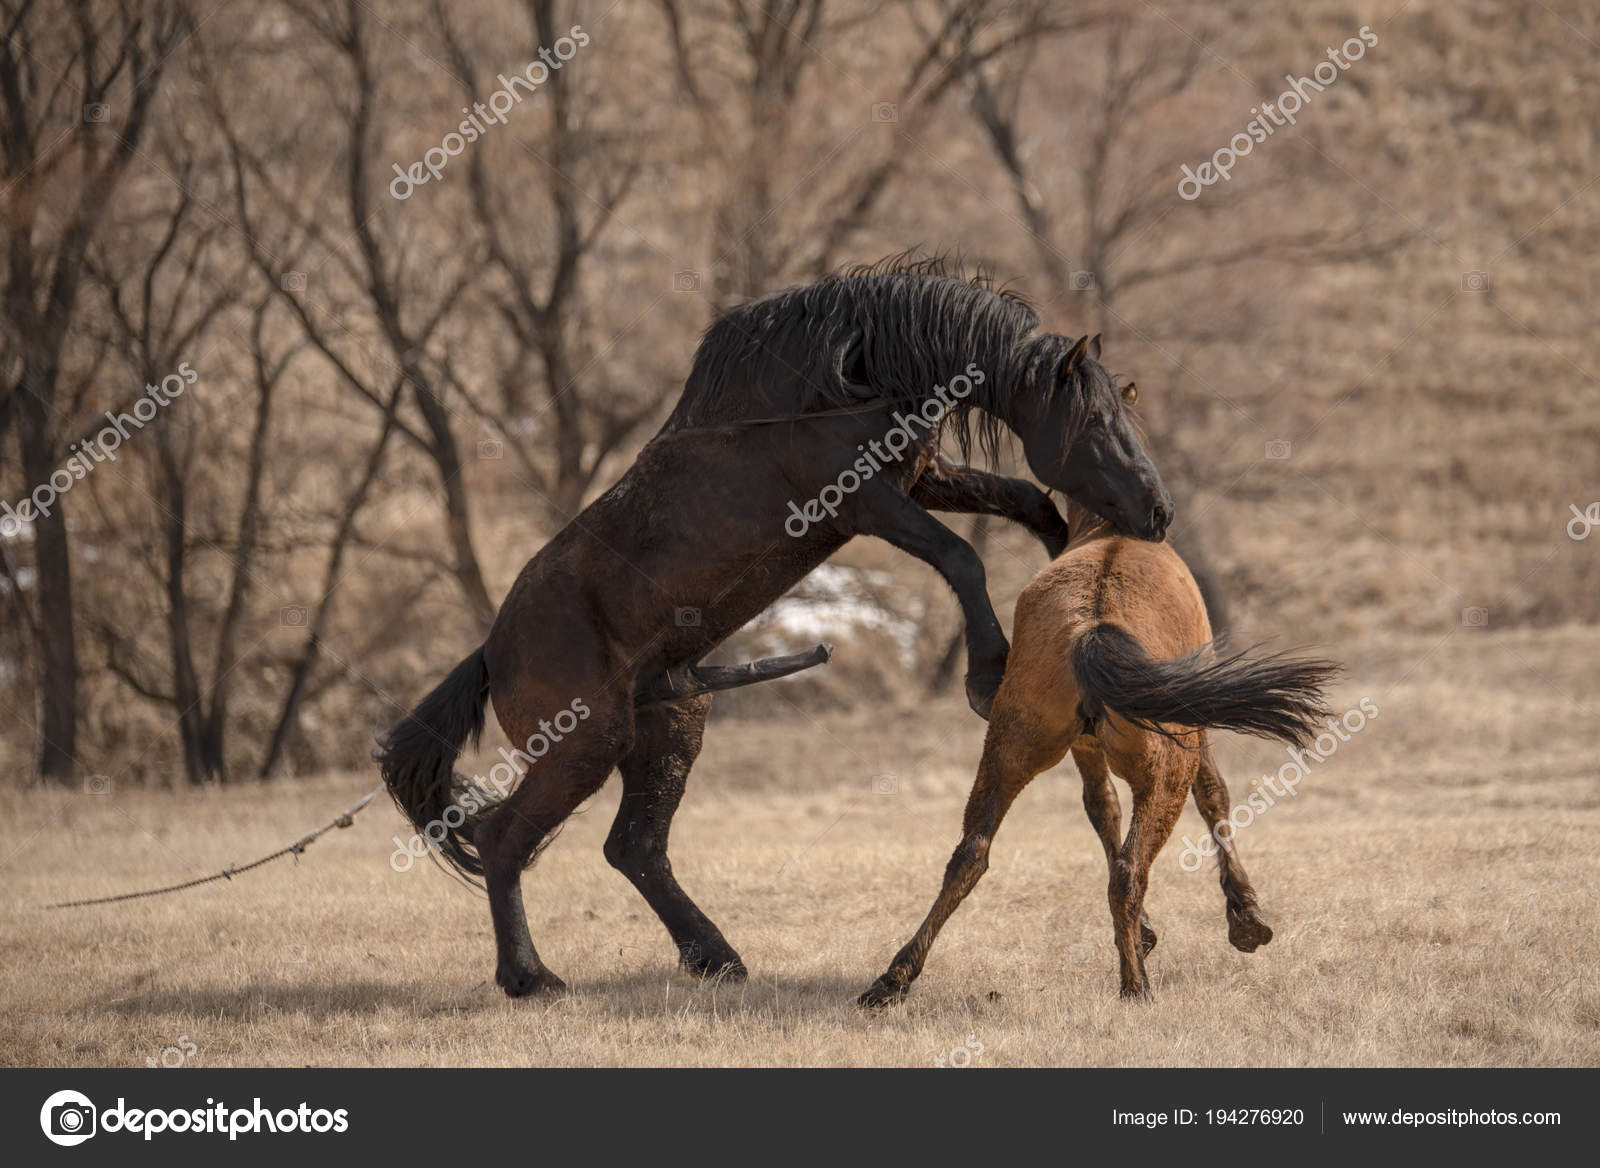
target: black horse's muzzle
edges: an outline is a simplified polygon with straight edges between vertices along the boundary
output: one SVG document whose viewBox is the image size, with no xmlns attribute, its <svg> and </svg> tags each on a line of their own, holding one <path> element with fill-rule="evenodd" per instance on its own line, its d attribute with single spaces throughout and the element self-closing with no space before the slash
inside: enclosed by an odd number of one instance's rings
<svg viewBox="0 0 1600 1168">
<path fill-rule="evenodd" d="M 1162 497 L 1152 504 L 1141 525 L 1141 530 L 1135 533 L 1141 539 L 1158 543 L 1164 539 L 1173 517 L 1173 506 L 1170 498 L 1163 490 Z"/>
</svg>

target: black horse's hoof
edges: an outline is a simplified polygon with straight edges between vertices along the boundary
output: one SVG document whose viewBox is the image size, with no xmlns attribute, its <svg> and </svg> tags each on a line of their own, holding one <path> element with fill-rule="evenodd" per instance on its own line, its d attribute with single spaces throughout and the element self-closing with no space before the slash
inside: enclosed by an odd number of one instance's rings
<svg viewBox="0 0 1600 1168">
<path fill-rule="evenodd" d="M 989 717 L 1003 674 L 985 674 L 983 675 L 969 675 L 966 680 L 966 693 L 969 704 L 973 711 L 987 721 Z"/>
<path fill-rule="evenodd" d="M 870 987 L 857 998 L 856 1004 L 863 1009 L 873 1010 L 880 1009 L 903 1002 L 909 991 L 910 986 L 891 979 L 886 975 L 876 980 Z"/>
<path fill-rule="evenodd" d="M 1273 940 L 1274 932 L 1256 908 L 1236 909 L 1230 906 L 1227 913 L 1229 925 L 1229 941 L 1240 952 L 1250 953 Z"/>
<path fill-rule="evenodd" d="M 495 981 L 510 998 L 536 996 L 552 996 L 565 993 L 568 988 L 563 980 L 546 969 L 541 968 L 535 969 L 520 965 L 512 966 L 503 965 L 497 969 Z"/>
<path fill-rule="evenodd" d="M 697 944 L 692 943 L 680 947 L 680 965 L 687 972 L 699 978 L 720 982 L 743 983 L 748 977 L 747 968 L 737 954 L 730 949 L 711 951 L 704 950 Z"/>
</svg>

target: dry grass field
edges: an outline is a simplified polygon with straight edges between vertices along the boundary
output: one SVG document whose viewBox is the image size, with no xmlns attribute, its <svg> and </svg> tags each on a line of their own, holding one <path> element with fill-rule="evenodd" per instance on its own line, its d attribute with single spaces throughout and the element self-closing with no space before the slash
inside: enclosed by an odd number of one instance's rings
<svg viewBox="0 0 1600 1168">
<path fill-rule="evenodd" d="M 1132 1007 L 1118 1001 L 1100 850 L 1084 818 L 1070 761 L 1026 791 L 998 838 L 990 873 L 950 925 L 905 1007 L 867 1017 L 851 1004 L 921 917 L 938 883 L 981 743 L 982 725 L 956 702 L 767 721 L 715 721 L 673 840 L 677 872 L 752 968 L 746 985 L 701 985 L 675 970 L 665 932 L 599 849 L 617 799 L 615 782 L 575 819 L 526 880 L 530 923 L 545 958 L 574 988 L 558 1001 L 507 1001 L 491 983 L 492 943 L 484 902 L 426 866 L 398 875 L 387 862 L 402 819 L 385 803 L 314 845 L 304 858 L 173 897 L 66 912 L 43 912 L 45 902 L 159 884 L 256 858 L 324 820 L 375 782 L 362 772 L 194 796 L 115 788 L 106 793 L 7 792 L 0 1064 L 139 1067 L 152 1058 L 203 1066 L 462 1065 L 844 1066 L 1269 1065 L 1594 1065 L 1600 1058 L 1595 898 L 1600 878 L 1600 774 L 1592 732 L 1600 722 L 1600 633 L 1575 627 L 1523 632 L 1460 628 L 1441 637 L 1391 638 L 1343 652 L 1352 670 L 1333 696 L 1340 710 L 1370 696 L 1381 714 L 1238 837 L 1278 939 L 1251 957 L 1230 950 L 1213 869 L 1184 873 L 1175 842 L 1156 861 L 1149 907 L 1161 941 L 1150 962 L 1156 1002 Z M 1281 756 L 1280 748 L 1229 737 L 1219 749 L 1236 797 Z M 1178 835 L 1201 830 L 1191 807 Z"/>
</svg>

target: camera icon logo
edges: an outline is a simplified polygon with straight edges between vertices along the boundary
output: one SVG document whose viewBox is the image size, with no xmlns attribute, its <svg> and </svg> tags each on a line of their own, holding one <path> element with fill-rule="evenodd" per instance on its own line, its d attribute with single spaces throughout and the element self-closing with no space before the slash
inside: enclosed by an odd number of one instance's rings
<svg viewBox="0 0 1600 1168">
<path fill-rule="evenodd" d="M 1488 626 L 1488 609 L 1483 607 L 1467 607 L 1462 609 L 1461 622 L 1464 627 L 1473 628 L 1482 628 Z"/>
<path fill-rule="evenodd" d="M 110 109 L 109 105 L 105 103 L 93 103 L 83 106 L 83 116 L 85 124 L 104 124 L 108 122 Z"/>
<path fill-rule="evenodd" d="M 304 292 L 307 285 L 307 278 L 305 273 L 298 271 L 286 271 L 280 275 L 280 286 L 283 291 L 290 292 Z"/>
<path fill-rule="evenodd" d="M 898 785 L 896 777 L 891 774 L 881 774 L 871 777 L 871 788 L 874 795 L 893 795 L 897 793 Z"/>
<path fill-rule="evenodd" d="M 1461 281 L 1462 290 L 1466 292 L 1484 292 L 1489 290 L 1491 282 L 1489 273 L 1481 271 L 1470 271 L 1463 274 Z"/>
<path fill-rule="evenodd" d="M 286 627 L 306 627 L 308 620 L 308 609 L 304 606 L 294 605 L 296 606 L 286 606 L 280 609 L 280 624 Z"/>
<path fill-rule="evenodd" d="M 504 447 L 502 441 L 495 439 L 482 439 L 477 444 L 477 457 L 482 460 L 498 460 L 504 457 Z"/>
<path fill-rule="evenodd" d="M 1091 270 L 1075 270 L 1070 272 L 1069 279 L 1071 291 L 1092 291 L 1097 287 L 1096 274 Z"/>
<path fill-rule="evenodd" d="M 97 1130 L 97 1108 L 84 1094 L 70 1090 L 63 1090 L 50 1095 L 41 1108 L 40 1117 L 41 1128 L 48 1139 L 59 1146 L 76 1146 L 94 1136 Z"/>
<path fill-rule="evenodd" d="M 697 292 L 701 290 L 702 280 L 700 272 L 696 270 L 681 270 L 673 274 L 673 287 L 675 292 Z"/>
<path fill-rule="evenodd" d="M 1274 440 L 1266 443 L 1264 451 L 1265 458 L 1269 460 L 1285 460 L 1291 457 L 1292 445 L 1288 440 Z"/>
<path fill-rule="evenodd" d="M 686 607 L 677 607 L 675 611 L 675 624 L 679 627 L 700 627 L 702 614 L 700 608 Z"/>
<path fill-rule="evenodd" d="M 881 102 L 872 104 L 870 114 L 873 123 L 893 123 L 898 122 L 898 104 L 889 102 Z"/>
</svg>

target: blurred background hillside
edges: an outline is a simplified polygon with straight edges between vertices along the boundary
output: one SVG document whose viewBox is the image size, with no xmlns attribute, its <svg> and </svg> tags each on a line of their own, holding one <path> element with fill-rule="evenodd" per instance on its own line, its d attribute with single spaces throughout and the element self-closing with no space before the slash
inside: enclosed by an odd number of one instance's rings
<svg viewBox="0 0 1600 1168">
<path fill-rule="evenodd" d="M 474 645 L 523 562 L 623 471 L 675 401 L 699 334 L 722 307 L 906 249 L 953 254 L 1034 300 L 1052 332 L 1104 332 L 1107 367 L 1138 382 L 1151 448 L 1178 501 L 1175 537 L 1238 638 L 1317 643 L 1350 660 L 1381 653 L 1397 641 L 1594 622 L 1600 541 L 1572 539 L 1568 522 L 1600 498 L 1600 401 L 1595 376 L 1600 9 L 1579 0 L 1100 4 L 1037 0 L 418 0 L 0 1 L 0 315 L 0 500 L 14 509 L 142 393 L 187 366 L 195 382 L 52 500 L 50 516 L 0 524 L 0 761 L 9 782 L 217 783 L 364 765 L 370 742 Z M 931 569 L 862 539 L 724 648 L 728 657 L 838 643 L 826 674 L 730 696 L 720 717 L 780 719 L 823 707 L 915 704 L 961 673 L 958 607 Z M 1177 187 L 1283 92 L 1365 28 L 1371 47 L 1194 200 Z M 1021 531 L 951 518 L 983 552 L 1001 619 L 1044 555 Z M 543 79 L 422 183 L 400 178 L 544 49 Z"/>
</svg>

